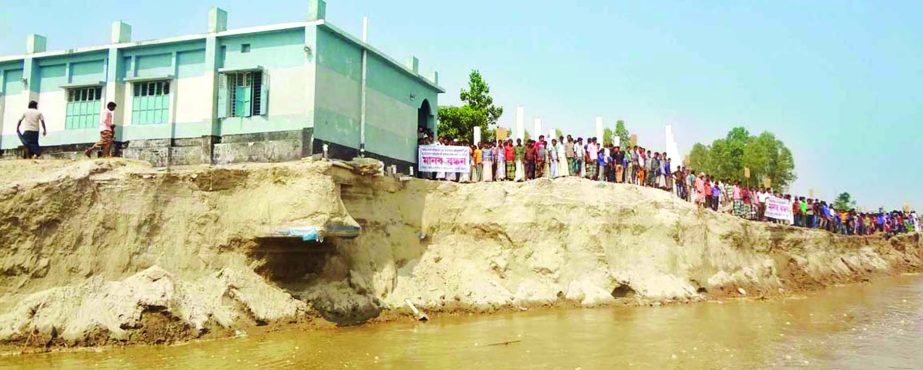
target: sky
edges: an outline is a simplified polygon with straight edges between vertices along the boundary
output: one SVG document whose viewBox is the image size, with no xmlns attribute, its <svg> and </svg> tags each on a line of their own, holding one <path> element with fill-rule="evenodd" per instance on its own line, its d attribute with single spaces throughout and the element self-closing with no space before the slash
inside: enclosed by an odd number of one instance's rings
<svg viewBox="0 0 923 370">
<path fill-rule="evenodd" d="M 898 208 L 906 203 L 923 208 L 923 164 L 923 46 L 923 1 L 630 1 L 595 0 L 573 1 L 421 1 L 329 0 L 327 6 L 327 20 L 355 35 L 361 34 L 361 17 L 370 18 L 370 43 L 399 61 L 418 56 L 423 73 L 438 69 L 446 94 L 440 95 L 440 105 L 457 105 L 471 69 L 479 69 L 489 84 L 496 103 L 506 108 L 500 125 L 513 126 L 517 105 L 525 106 L 527 129 L 534 118 L 542 118 L 544 128 L 557 128 L 577 136 L 594 136 L 595 117 L 603 117 L 608 128 L 621 118 L 644 146 L 664 150 L 664 125 L 672 125 L 680 151 L 686 153 L 695 142 L 709 143 L 741 125 L 754 134 L 770 130 L 793 151 L 798 179 L 789 190 L 831 200 L 841 192 L 850 192 L 863 208 Z M 303 20 L 307 11 L 307 0 L 244 1 L 113 0 L 0 0 L 0 55 L 22 54 L 27 33 L 38 33 L 48 37 L 49 50 L 107 44 L 111 21 L 122 20 L 132 25 L 134 41 L 205 32 L 209 7 L 218 6 L 229 12 L 229 29 Z"/>
</svg>

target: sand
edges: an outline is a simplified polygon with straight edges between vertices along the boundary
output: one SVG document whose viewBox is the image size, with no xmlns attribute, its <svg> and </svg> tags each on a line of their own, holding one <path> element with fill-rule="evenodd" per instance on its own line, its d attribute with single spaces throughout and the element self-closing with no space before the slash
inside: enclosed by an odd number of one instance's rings
<svg viewBox="0 0 923 370">
<path fill-rule="evenodd" d="M 460 184 L 378 176 L 365 163 L 354 167 L 310 160 L 289 163 L 155 169 L 143 163 L 117 159 L 88 161 L 0 161 L 0 276 L 0 342 L 42 348 L 134 343 L 169 343 L 259 326 L 281 326 L 318 321 L 347 325 L 406 314 L 405 299 L 430 313 L 483 312 L 544 306 L 646 305 L 743 296 L 772 296 L 921 269 L 923 252 L 918 234 L 893 238 L 836 236 L 829 233 L 747 221 L 695 207 L 663 191 L 570 178 L 522 183 Z M 281 228 L 317 227 L 322 230 L 361 229 L 359 237 L 351 239 L 329 233 L 322 243 L 275 238 Z"/>
</svg>

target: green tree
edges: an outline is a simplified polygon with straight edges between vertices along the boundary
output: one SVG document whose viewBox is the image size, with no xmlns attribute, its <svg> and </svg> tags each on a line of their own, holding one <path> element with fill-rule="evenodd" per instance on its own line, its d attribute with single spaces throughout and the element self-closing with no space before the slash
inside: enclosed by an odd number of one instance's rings
<svg viewBox="0 0 923 370">
<path fill-rule="evenodd" d="M 692 148 L 689 154 L 689 167 L 696 171 L 703 171 L 709 167 L 709 163 L 708 163 L 710 155 L 709 150 L 707 146 L 700 143 L 696 143 Z"/>
<path fill-rule="evenodd" d="M 778 140 L 773 133 L 764 132 L 757 136 L 752 136 L 744 127 L 736 127 L 729 132 L 726 137 L 714 141 L 709 146 L 699 143 L 694 145 L 689 155 L 690 167 L 722 180 L 739 181 L 757 186 L 761 186 L 763 179 L 770 179 L 775 190 L 783 190 L 797 178 L 794 171 L 794 160 L 791 152 L 782 141 Z M 750 169 L 750 179 L 745 178 L 745 168 Z"/>
<path fill-rule="evenodd" d="M 503 114 L 503 108 L 494 105 L 492 96 L 490 94 L 490 88 L 478 70 L 473 70 L 469 76 L 469 85 L 468 89 L 462 89 L 460 95 L 461 100 L 468 106 L 486 113 L 487 124 L 491 125 L 496 125 L 498 120 Z"/>
<path fill-rule="evenodd" d="M 614 134 L 613 130 L 609 128 L 605 128 L 603 134 L 602 143 L 605 147 L 611 144 L 614 136 Z"/>
<path fill-rule="evenodd" d="M 473 143 L 474 127 L 481 127 L 482 131 L 482 140 L 484 140 L 484 134 L 488 131 L 485 117 L 482 111 L 466 106 L 445 106 L 439 108 L 439 121 L 438 136 L 466 141 Z"/>
<path fill-rule="evenodd" d="M 620 146 L 624 148 L 630 146 L 630 136 L 631 136 L 630 132 L 626 129 L 624 121 L 618 120 L 616 123 L 614 134 L 620 139 Z"/>
<path fill-rule="evenodd" d="M 555 139 L 558 139 L 564 136 L 562 131 L 559 129 L 555 129 Z"/>
<path fill-rule="evenodd" d="M 481 127 L 482 141 L 490 141 L 495 137 L 494 132 L 490 127 L 494 126 L 503 113 L 503 108 L 494 105 L 489 86 L 477 70 L 473 70 L 469 76 L 469 85 L 467 89 L 461 89 L 460 98 L 465 104 L 459 107 L 455 106 L 447 106 L 439 108 L 438 136 L 473 142 L 474 127 Z"/>
<path fill-rule="evenodd" d="M 833 203 L 833 207 L 838 210 L 848 210 L 856 208 L 857 202 L 853 200 L 851 194 L 847 192 L 839 194 Z"/>
</svg>

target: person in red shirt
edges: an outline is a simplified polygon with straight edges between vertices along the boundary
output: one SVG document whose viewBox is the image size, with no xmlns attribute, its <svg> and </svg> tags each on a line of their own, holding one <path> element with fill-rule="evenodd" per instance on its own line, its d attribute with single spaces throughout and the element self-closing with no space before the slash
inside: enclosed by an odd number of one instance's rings
<svg viewBox="0 0 923 370">
<path fill-rule="evenodd" d="M 507 180 L 513 181 L 515 177 L 515 155 L 512 140 L 508 140 L 505 144 L 503 148 L 506 166 L 506 174 Z"/>
<path fill-rule="evenodd" d="M 537 152 L 534 140 L 529 139 L 526 146 L 524 159 L 526 170 L 526 175 L 525 173 L 526 180 L 530 180 L 535 178 L 536 152 Z"/>
</svg>

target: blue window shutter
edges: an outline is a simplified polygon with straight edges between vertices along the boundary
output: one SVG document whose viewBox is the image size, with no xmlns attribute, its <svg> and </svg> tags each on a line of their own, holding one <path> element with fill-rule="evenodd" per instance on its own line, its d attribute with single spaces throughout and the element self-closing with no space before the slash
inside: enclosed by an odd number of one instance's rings
<svg viewBox="0 0 923 370">
<path fill-rule="evenodd" d="M 226 74 L 219 74 L 218 80 L 217 103 L 217 114 L 218 118 L 226 118 L 228 115 L 228 79 Z"/>
<path fill-rule="evenodd" d="M 251 94 L 252 88 L 249 86 L 237 86 L 235 92 L 235 112 L 234 116 L 239 117 L 247 117 L 251 116 Z"/>
<path fill-rule="evenodd" d="M 268 76 L 266 73 L 262 73 L 261 77 L 260 96 L 260 105 L 259 114 L 265 116 L 268 112 L 268 107 L 269 95 L 268 91 L 269 89 Z"/>
</svg>

